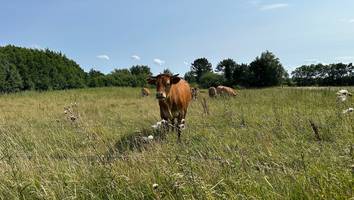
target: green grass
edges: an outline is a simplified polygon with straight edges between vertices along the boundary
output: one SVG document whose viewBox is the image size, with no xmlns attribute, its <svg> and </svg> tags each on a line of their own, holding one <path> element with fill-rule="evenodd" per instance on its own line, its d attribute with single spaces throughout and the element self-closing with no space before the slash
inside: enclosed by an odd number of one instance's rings
<svg viewBox="0 0 354 200">
<path fill-rule="evenodd" d="M 141 89 L 123 88 L 101 88 L 38 93 L 28 92 L 0 96 L 0 199 L 7 199 L 346 199 L 353 198 L 354 130 L 354 113 L 343 115 L 342 110 L 353 106 L 354 100 L 350 99 L 345 103 L 336 102 L 335 91 L 326 89 L 314 90 L 283 88 L 277 88 L 253 90 L 242 90 L 236 98 L 209 99 L 204 92 L 210 114 L 204 113 L 200 98 L 191 104 L 187 116 L 187 128 L 182 134 L 182 143 L 177 143 L 176 132 L 165 133 L 151 129 L 151 125 L 160 119 L 157 101 L 152 97 L 143 98 L 139 96 Z M 64 112 L 65 106 L 70 106 L 79 120 L 71 121 Z M 138 137 L 151 135 L 156 136 L 152 143 L 141 142 Z M 317 136 L 309 124 L 311 120 L 318 130 Z M 156 190 L 151 186 L 155 183 L 159 185 Z"/>
</svg>

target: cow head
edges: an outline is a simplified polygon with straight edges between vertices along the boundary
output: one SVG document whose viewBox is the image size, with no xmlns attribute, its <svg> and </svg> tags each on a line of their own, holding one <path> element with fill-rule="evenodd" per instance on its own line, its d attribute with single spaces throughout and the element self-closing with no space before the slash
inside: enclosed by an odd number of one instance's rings
<svg viewBox="0 0 354 200">
<path fill-rule="evenodd" d="M 160 74 L 160 75 L 153 77 L 149 77 L 147 80 L 149 84 L 156 85 L 156 98 L 160 100 L 162 100 L 166 99 L 167 96 L 169 96 L 170 89 L 172 85 L 177 83 L 182 79 L 178 77 L 179 74 L 174 75 L 166 74 Z"/>
</svg>

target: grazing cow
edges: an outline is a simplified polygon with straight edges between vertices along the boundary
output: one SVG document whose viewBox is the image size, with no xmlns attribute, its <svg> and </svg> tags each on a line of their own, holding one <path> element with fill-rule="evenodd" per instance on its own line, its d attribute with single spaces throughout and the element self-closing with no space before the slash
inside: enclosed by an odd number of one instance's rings
<svg viewBox="0 0 354 200">
<path fill-rule="evenodd" d="M 218 86 L 216 90 L 217 90 L 218 95 L 225 95 L 232 96 L 236 96 L 237 94 L 232 88 L 224 86 Z"/>
<path fill-rule="evenodd" d="M 150 89 L 144 88 L 143 89 L 142 87 L 141 92 L 142 97 L 148 96 L 152 93 L 148 90 Z"/>
<path fill-rule="evenodd" d="M 211 98 L 216 97 L 217 93 L 217 91 L 215 87 L 211 87 L 208 89 L 209 97 L 213 97 Z"/>
<path fill-rule="evenodd" d="M 184 80 L 179 77 L 178 78 L 178 74 L 174 75 L 166 74 L 160 74 L 160 75 L 153 77 L 148 78 L 148 83 L 151 84 L 156 85 L 156 98 L 158 99 L 160 110 L 160 115 L 162 120 L 170 121 L 171 123 L 175 125 L 175 121 L 177 118 L 177 124 L 178 140 L 180 139 L 181 131 L 184 127 L 185 119 L 187 113 L 187 109 L 190 102 L 192 98 L 189 84 Z"/>
<path fill-rule="evenodd" d="M 193 88 L 191 88 L 191 93 L 193 101 L 194 100 L 196 100 L 199 92 L 199 89 L 195 87 Z"/>
</svg>

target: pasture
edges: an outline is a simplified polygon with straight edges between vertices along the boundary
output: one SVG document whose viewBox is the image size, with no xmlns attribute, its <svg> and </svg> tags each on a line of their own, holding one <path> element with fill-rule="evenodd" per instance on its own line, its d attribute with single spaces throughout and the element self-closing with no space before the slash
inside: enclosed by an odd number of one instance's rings
<svg viewBox="0 0 354 200">
<path fill-rule="evenodd" d="M 204 112 L 200 97 L 190 105 L 186 120 L 186 128 L 182 133 L 182 143 L 177 143 L 176 132 L 163 133 L 150 127 L 159 120 L 158 104 L 153 96 L 140 97 L 140 88 L 100 88 L 46 92 L 26 92 L 0 96 L 0 199 L 7 199 L 346 199 L 353 198 L 354 148 L 354 113 L 342 114 L 343 110 L 354 105 L 353 97 L 344 103 L 336 101 L 335 91 L 326 89 L 315 90 L 279 88 L 241 90 L 237 97 L 209 99 L 205 90 L 201 95 L 206 98 L 209 115 Z M 153 135 L 154 139 L 150 142 L 141 141 L 140 137 Z"/>
</svg>

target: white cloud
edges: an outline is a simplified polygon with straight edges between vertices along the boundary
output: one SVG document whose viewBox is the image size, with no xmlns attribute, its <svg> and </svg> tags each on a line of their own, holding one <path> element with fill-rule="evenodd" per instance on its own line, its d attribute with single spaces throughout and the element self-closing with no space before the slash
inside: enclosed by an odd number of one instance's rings
<svg viewBox="0 0 354 200">
<path fill-rule="evenodd" d="M 252 0 L 250 1 L 249 2 L 249 3 L 255 6 L 258 6 L 261 2 L 258 0 Z"/>
<path fill-rule="evenodd" d="M 260 6 L 260 8 L 258 9 L 263 10 L 270 10 L 284 8 L 289 6 L 289 4 L 283 3 L 278 3 L 276 4 L 268 4 Z"/>
<path fill-rule="evenodd" d="M 44 49 L 44 48 L 37 44 L 33 44 L 29 47 L 31 48 L 40 50 Z"/>
<path fill-rule="evenodd" d="M 166 62 L 160 59 L 156 58 L 152 61 L 155 63 L 161 66 L 162 65 Z"/>
<path fill-rule="evenodd" d="M 184 60 L 184 64 L 187 66 L 191 65 L 190 64 L 189 62 L 185 61 Z"/>
<path fill-rule="evenodd" d="M 327 64 L 327 63 L 320 60 L 313 58 L 309 58 L 311 59 L 306 59 L 304 60 L 305 64 L 309 65 L 312 64 L 325 64 L 323 65 Z"/>
<path fill-rule="evenodd" d="M 347 18 L 342 18 L 338 20 L 345 23 L 354 23 L 354 18 L 349 19 Z"/>
<path fill-rule="evenodd" d="M 133 55 L 130 57 L 134 60 L 141 60 L 141 57 L 137 55 Z"/>
<path fill-rule="evenodd" d="M 334 59 L 338 62 L 354 62 L 354 56 L 340 56 L 338 57 L 337 57 Z"/>
<path fill-rule="evenodd" d="M 312 58 L 308 59 L 303 60 L 307 63 L 319 63 L 320 61 L 316 59 Z"/>
<path fill-rule="evenodd" d="M 101 55 L 97 55 L 97 58 L 105 60 L 109 60 L 110 59 L 108 55 L 103 54 Z"/>
</svg>

